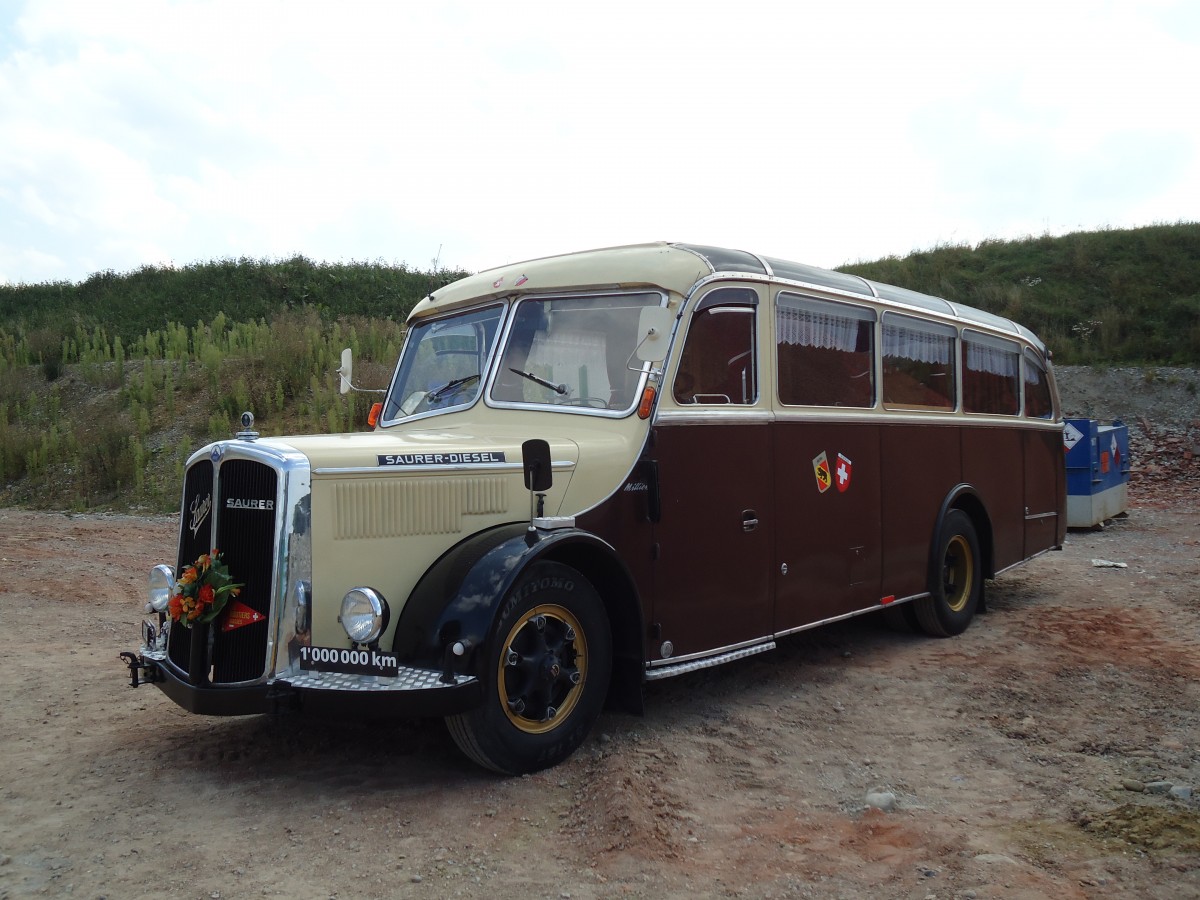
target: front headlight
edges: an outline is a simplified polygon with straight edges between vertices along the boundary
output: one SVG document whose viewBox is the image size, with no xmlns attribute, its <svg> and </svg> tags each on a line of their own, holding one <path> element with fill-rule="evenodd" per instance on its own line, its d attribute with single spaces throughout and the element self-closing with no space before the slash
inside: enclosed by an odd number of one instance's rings
<svg viewBox="0 0 1200 900">
<path fill-rule="evenodd" d="M 148 605 L 156 612 L 164 612 L 167 608 L 174 591 L 175 578 L 172 569 L 165 565 L 158 565 L 151 570 L 148 576 Z"/>
<path fill-rule="evenodd" d="M 343 598 L 339 620 L 351 640 L 357 643 L 369 643 L 377 639 L 387 626 L 389 617 L 388 605 L 382 596 L 370 587 L 357 587 L 350 590 Z"/>
</svg>

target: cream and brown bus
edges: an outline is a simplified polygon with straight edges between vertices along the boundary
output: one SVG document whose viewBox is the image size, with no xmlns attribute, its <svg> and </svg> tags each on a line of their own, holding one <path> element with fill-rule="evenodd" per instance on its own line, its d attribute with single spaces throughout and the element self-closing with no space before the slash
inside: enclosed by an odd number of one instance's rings
<svg viewBox="0 0 1200 900">
<path fill-rule="evenodd" d="M 786 634 L 881 609 L 935 636 L 959 634 L 984 603 L 984 580 L 1062 544 L 1066 525 L 1061 417 L 1048 352 L 1036 335 L 1012 321 L 953 302 L 831 271 L 736 250 L 662 243 L 589 251 L 503 266 L 437 289 L 413 309 L 397 368 L 368 433 L 267 438 L 246 430 L 194 453 L 185 472 L 177 560 L 154 568 L 141 649 L 126 654 L 132 684 L 152 682 L 189 711 L 224 715 L 293 710 L 361 715 L 444 716 L 458 745 L 479 764 L 504 773 L 530 772 L 562 761 L 584 740 L 607 701 L 640 713 L 643 683 L 771 650 Z"/>
</svg>

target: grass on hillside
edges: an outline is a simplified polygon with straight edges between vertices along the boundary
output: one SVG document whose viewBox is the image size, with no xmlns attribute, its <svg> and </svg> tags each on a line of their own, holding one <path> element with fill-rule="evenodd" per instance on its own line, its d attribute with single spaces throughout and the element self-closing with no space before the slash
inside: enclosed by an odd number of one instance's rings
<svg viewBox="0 0 1200 900">
<path fill-rule="evenodd" d="M 363 427 L 372 395 L 338 395 L 335 371 L 342 346 L 354 348 L 358 382 L 384 387 L 401 345 L 405 316 L 422 296 L 464 272 L 424 272 L 379 264 L 325 265 L 298 257 L 280 262 L 233 260 L 197 264 L 180 269 L 147 267 L 125 275 L 102 272 L 81 283 L 0 286 L 0 503 L 71 509 L 116 508 L 175 509 L 187 455 L 210 440 L 232 435 L 242 410 L 253 409 L 263 434 L 345 431 Z M 962 302 L 1018 321 L 1040 334 L 1061 364 L 1200 365 L 1200 222 L 1114 230 L 941 248 L 842 267 L 844 271 Z"/>
</svg>

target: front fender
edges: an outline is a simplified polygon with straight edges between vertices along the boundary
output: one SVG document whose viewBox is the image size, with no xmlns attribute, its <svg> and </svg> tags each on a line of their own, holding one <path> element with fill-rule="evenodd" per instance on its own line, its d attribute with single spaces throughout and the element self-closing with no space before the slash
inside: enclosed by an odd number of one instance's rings
<svg viewBox="0 0 1200 900">
<path fill-rule="evenodd" d="M 452 548 L 428 569 L 411 593 L 401 613 L 394 637 L 393 650 L 404 664 L 484 678 L 485 645 L 500 605 L 522 571 L 535 561 L 571 545 L 584 545 L 617 558 L 613 547 L 591 533 L 576 528 L 530 531 L 527 523 L 515 523 L 480 532 Z M 465 649 L 463 656 L 454 656 L 450 647 L 461 641 Z"/>
</svg>

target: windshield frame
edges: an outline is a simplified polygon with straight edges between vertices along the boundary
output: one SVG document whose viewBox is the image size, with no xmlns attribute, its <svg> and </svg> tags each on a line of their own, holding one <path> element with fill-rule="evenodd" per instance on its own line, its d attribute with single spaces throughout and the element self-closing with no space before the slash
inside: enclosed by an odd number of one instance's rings
<svg viewBox="0 0 1200 900">
<path fill-rule="evenodd" d="M 382 427 L 411 422 L 432 416 L 463 411 L 476 405 L 482 395 L 485 406 L 493 409 L 539 411 L 624 419 L 637 409 L 649 377 L 658 367 L 636 358 L 636 346 L 631 344 L 628 357 L 618 361 L 625 370 L 638 377 L 627 407 L 616 409 L 572 404 L 568 401 L 501 400 L 492 395 L 502 372 L 501 364 L 507 357 L 518 311 L 523 303 L 551 304 L 555 301 L 595 301 L 607 298 L 616 301 L 626 298 L 652 298 L 653 302 L 645 302 L 644 308 L 667 307 L 669 296 L 661 289 L 648 286 L 630 290 L 566 291 L 552 293 L 512 295 L 426 317 L 410 323 L 384 401 L 384 414 L 378 424 Z M 403 412 L 404 397 L 394 400 L 396 392 L 407 387 L 400 384 L 401 377 L 410 378 L 412 364 L 408 363 L 409 355 L 417 351 L 414 343 L 427 327 L 495 309 L 500 310 L 500 319 L 480 377 L 479 388 L 464 402 L 430 408 L 407 414 Z"/>
<path fill-rule="evenodd" d="M 482 384 L 487 379 L 502 346 L 508 318 L 511 311 L 511 303 L 493 299 L 488 302 L 440 315 L 429 316 L 414 323 L 409 323 L 393 375 L 384 399 L 385 416 L 389 409 L 395 411 L 391 417 L 381 417 L 379 425 L 384 426 L 411 421 L 449 412 L 466 409 L 477 403 L 483 391 Z M 417 352 L 413 341 L 419 340 L 425 329 L 441 323 L 446 323 L 491 310 L 498 310 L 499 316 L 494 337 L 478 374 L 480 387 L 465 401 L 409 413 L 403 411 L 404 398 L 393 400 L 397 391 L 402 389 L 400 382 L 401 377 L 409 377 L 411 373 L 406 366 L 410 353 Z"/>
<path fill-rule="evenodd" d="M 636 344 L 630 346 L 628 356 L 620 362 L 627 370 L 638 374 L 638 379 L 629 402 L 624 408 L 613 409 L 549 400 L 543 403 L 531 400 L 503 400 L 494 396 L 498 379 L 502 377 L 512 335 L 517 323 L 517 312 L 523 303 L 547 304 L 556 301 L 614 299 L 641 297 L 653 297 L 658 302 L 645 304 L 645 308 L 666 307 L 670 298 L 660 289 L 648 286 L 629 290 L 571 291 L 542 294 L 527 294 L 509 299 L 508 314 L 498 346 L 498 352 L 491 363 L 484 393 L 484 404 L 491 408 L 510 410 L 531 410 L 624 419 L 637 409 L 648 378 L 656 367 L 647 362 L 636 360 Z"/>
</svg>

